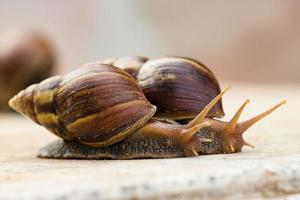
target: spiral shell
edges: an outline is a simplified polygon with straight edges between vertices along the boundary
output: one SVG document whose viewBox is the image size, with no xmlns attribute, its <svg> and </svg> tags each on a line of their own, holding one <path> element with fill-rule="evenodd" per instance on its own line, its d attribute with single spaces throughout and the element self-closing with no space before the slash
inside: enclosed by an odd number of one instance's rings
<svg viewBox="0 0 300 200">
<path fill-rule="evenodd" d="M 132 56 L 130 57 L 113 58 L 109 58 L 101 61 L 99 62 L 103 64 L 108 64 L 113 65 L 124 70 L 136 79 L 136 77 L 140 68 L 148 59 L 148 58 L 140 56 Z"/>
<path fill-rule="evenodd" d="M 10 100 L 9 105 L 19 112 L 22 113 L 60 137 L 66 140 L 76 140 L 87 145 L 101 147 L 108 146 L 121 140 L 142 126 L 154 115 L 156 108 L 148 102 L 140 88 L 134 79 L 124 71 L 116 67 L 108 65 L 94 63 L 87 65 L 72 72 L 62 77 L 58 76 L 50 78 L 38 84 L 33 85 L 22 91 Z"/>
<path fill-rule="evenodd" d="M 162 58 L 149 60 L 143 65 L 139 71 L 137 78 L 142 89 L 147 98 L 152 104 L 157 106 L 157 116 L 164 117 L 175 119 L 189 119 L 193 118 L 216 96 L 220 93 L 220 87 L 217 79 L 210 69 L 209 69 L 199 62 L 193 59 L 181 57 L 164 57 Z M 211 117 L 220 117 L 224 115 L 221 100 L 207 115 Z"/>
</svg>

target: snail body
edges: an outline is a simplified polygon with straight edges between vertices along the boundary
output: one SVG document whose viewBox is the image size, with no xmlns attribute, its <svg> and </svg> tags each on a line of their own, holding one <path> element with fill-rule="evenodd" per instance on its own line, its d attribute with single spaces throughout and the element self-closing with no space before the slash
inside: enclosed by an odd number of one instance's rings
<svg viewBox="0 0 300 200">
<path fill-rule="evenodd" d="M 239 152 L 244 145 L 251 145 L 244 141 L 242 135 L 248 128 L 284 103 L 284 101 L 269 110 L 253 118 L 241 123 L 236 122 L 248 101 L 245 102 L 229 122 L 224 122 L 208 117 L 220 102 L 221 98 L 228 89 L 226 89 L 219 93 L 206 104 L 193 119 L 186 124 L 180 124 L 172 119 L 155 117 L 156 107 L 147 100 L 136 80 L 123 70 L 111 65 L 93 63 L 78 69 L 64 76 L 58 76 L 47 79 L 38 84 L 33 85 L 22 91 L 10 100 L 9 105 L 19 112 L 27 116 L 37 123 L 43 126 L 62 139 L 48 145 L 40 150 L 39 157 L 46 158 L 106 159 L 162 158 L 193 156 L 201 154 L 230 153 Z"/>
<path fill-rule="evenodd" d="M 84 145 L 74 141 L 69 141 L 57 140 L 40 149 L 38 156 L 42 158 L 69 159 L 124 159 L 157 158 L 167 158 L 186 157 L 202 155 L 235 153 L 240 152 L 244 146 L 255 147 L 243 139 L 243 133 L 255 123 L 272 112 L 286 102 L 283 101 L 266 111 L 246 121 L 239 123 L 237 121 L 241 113 L 248 101 L 245 102 L 234 116 L 230 122 L 226 122 L 206 117 L 201 117 L 200 113 L 195 119 L 197 122 L 190 122 L 190 126 L 197 127 L 197 131 L 192 131 L 187 134 L 179 135 L 171 131 L 177 129 L 182 130 L 183 126 L 175 121 L 172 120 L 158 119 L 153 118 L 149 121 L 141 128 L 121 141 L 109 146 L 101 148 L 97 148 Z M 202 112 L 202 116 L 214 105 L 213 101 L 206 109 L 206 111 Z M 198 126 L 193 126 L 193 123 L 199 123 Z M 215 103 L 221 95 L 215 99 Z"/>
</svg>

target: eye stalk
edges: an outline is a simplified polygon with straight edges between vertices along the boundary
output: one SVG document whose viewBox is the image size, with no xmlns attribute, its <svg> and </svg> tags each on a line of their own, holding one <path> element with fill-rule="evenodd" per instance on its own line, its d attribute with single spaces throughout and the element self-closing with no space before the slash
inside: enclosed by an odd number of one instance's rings
<svg viewBox="0 0 300 200">
<path fill-rule="evenodd" d="M 208 104 L 205 107 L 195 118 L 186 125 L 183 125 L 180 137 L 178 140 L 181 145 L 186 156 L 197 156 L 199 151 L 201 151 L 202 146 L 201 142 L 213 142 L 208 138 L 196 138 L 198 139 L 193 138 L 203 127 L 210 126 L 212 122 L 210 121 L 206 121 L 206 116 L 208 113 L 213 107 L 230 88 L 229 86 L 226 88 L 219 94 Z"/>
<path fill-rule="evenodd" d="M 228 123 L 225 127 L 223 132 L 224 140 L 224 152 L 227 153 L 239 152 L 243 146 L 248 146 L 252 148 L 255 146 L 245 141 L 242 136 L 243 136 L 244 132 L 257 122 L 270 114 L 282 105 L 286 103 L 286 101 L 284 100 L 267 110 L 259 114 L 254 117 L 247 120 L 243 122 L 238 123 L 238 119 L 239 119 L 245 107 L 250 101 L 251 100 L 247 99 L 238 110 L 236 113 Z"/>
</svg>

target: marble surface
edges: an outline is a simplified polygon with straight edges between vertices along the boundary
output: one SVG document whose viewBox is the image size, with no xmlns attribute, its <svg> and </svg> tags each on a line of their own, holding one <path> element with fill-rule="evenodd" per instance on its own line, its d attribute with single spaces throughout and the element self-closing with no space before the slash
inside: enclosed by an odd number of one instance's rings
<svg viewBox="0 0 300 200">
<path fill-rule="evenodd" d="M 252 128 L 248 130 L 245 137 L 247 141 L 256 145 L 255 149 L 245 147 L 241 153 L 222 155 L 213 155 L 188 158 L 115 161 L 111 160 L 101 160 L 97 161 L 85 160 L 52 160 L 35 158 L 39 148 L 56 138 L 45 130 L 19 115 L 5 114 L 0 114 L 0 199 L 14 200 L 19 199 L 151 199 L 214 199 L 250 198 L 261 199 L 267 198 L 286 199 L 300 199 L 300 123 L 300 86 L 268 84 L 258 85 L 243 83 L 231 83 L 232 88 L 224 98 L 224 105 L 226 116 L 224 120 L 229 119 L 246 98 L 252 99 L 241 119 L 246 119 L 262 111 L 283 99 L 287 99 L 288 103 Z"/>
</svg>

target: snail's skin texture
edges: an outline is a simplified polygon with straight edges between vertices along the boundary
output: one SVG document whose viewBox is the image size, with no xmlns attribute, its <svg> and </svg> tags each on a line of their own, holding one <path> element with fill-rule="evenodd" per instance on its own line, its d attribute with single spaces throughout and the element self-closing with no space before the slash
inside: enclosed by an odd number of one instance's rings
<svg viewBox="0 0 300 200">
<path fill-rule="evenodd" d="M 156 108 L 148 102 L 135 80 L 126 72 L 114 66 L 97 64 L 91 64 L 80 68 L 62 77 L 58 76 L 52 77 L 43 81 L 39 84 L 35 84 L 20 92 L 9 101 L 10 106 L 19 112 L 29 117 L 35 122 L 43 126 L 56 135 L 65 140 L 75 140 L 91 146 L 101 147 L 108 146 L 121 140 L 141 127 L 154 115 Z"/>
<path fill-rule="evenodd" d="M 122 69 L 126 71 L 128 73 L 134 78 L 136 79 L 137 77 L 137 75 L 141 67 L 148 59 L 147 57 L 141 56 L 129 56 L 129 57 L 111 58 L 109 58 L 99 61 L 99 63 L 112 65 Z"/>
<path fill-rule="evenodd" d="M 209 121 L 205 122 L 205 117 L 211 109 L 222 97 L 229 87 L 215 97 L 195 118 L 186 125 L 182 125 L 172 120 L 152 118 L 156 108 L 150 104 L 142 94 L 135 80 L 125 72 L 113 66 L 101 65 L 88 65 L 63 77 L 53 77 L 38 84 L 32 86 L 21 92 L 10 100 L 10 105 L 16 110 L 30 117 L 37 123 L 41 124 L 55 134 L 65 140 L 70 141 L 76 141 L 85 145 L 105 148 L 123 140 L 129 149 L 138 147 L 141 141 L 150 144 L 144 147 L 146 153 L 148 152 L 147 148 L 153 148 L 153 144 L 159 146 L 158 149 L 162 147 L 169 148 L 173 143 L 177 150 L 181 149 L 185 156 L 191 156 L 195 155 L 201 146 L 201 143 L 208 140 L 205 138 L 195 138 L 195 134 L 202 128 L 209 125 Z M 135 98 L 124 101 L 132 92 L 138 95 L 140 102 Z M 120 94 L 115 94 L 113 88 L 109 87 L 112 81 L 114 83 L 122 83 L 114 85 Z M 126 91 L 121 90 L 124 83 L 134 88 L 124 90 Z M 132 151 L 132 158 L 139 158 L 140 154 L 136 154 Z M 122 102 L 116 101 L 117 104 L 111 104 L 120 98 Z M 109 101 L 104 101 L 107 94 Z M 106 111 L 112 111 L 106 116 Z M 123 110 L 124 104 L 127 109 Z M 118 105 L 122 106 L 120 111 Z M 54 145 L 57 149 L 60 146 Z M 109 76 L 113 74 L 113 79 Z M 121 129 L 116 128 L 118 125 Z M 118 79 L 122 77 L 122 81 Z M 105 110 L 100 106 L 104 106 Z M 118 140 L 114 138 L 118 136 Z"/>
<path fill-rule="evenodd" d="M 87 146 L 79 143 L 70 141 L 57 140 L 41 149 L 38 155 L 39 157 L 44 158 L 69 159 L 130 159 L 153 158 L 163 158 L 184 157 L 184 152 L 174 143 L 170 143 L 168 139 L 162 138 L 146 138 L 145 136 L 141 136 L 138 131 L 123 140 L 117 143 L 107 147 L 101 148 L 96 148 Z"/>
<path fill-rule="evenodd" d="M 194 118 L 198 113 L 201 110 L 216 96 L 220 93 L 220 87 L 216 76 L 205 66 L 201 63 L 193 59 L 181 57 L 165 57 L 161 58 L 148 60 L 140 69 L 137 78 L 140 85 L 146 97 L 152 104 L 157 106 L 157 111 L 156 116 L 177 120 Z M 222 117 L 224 113 L 222 105 L 222 101 L 219 101 L 207 115 L 209 117 Z"/>
<path fill-rule="evenodd" d="M 205 118 L 202 123 L 206 126 L 201 127 L 192 137 L 188 142 L 184 142 L 182 139 L 178 139 L 178 135 L 174 134 L 172 130 L 183 126 L 171 120 L 152 119 L 144 126 L 118 143 L 102 148 L 96 148 L 87 146 L 74 141 L 68 141 L 58 140 L 42 148 L 39 153 L 38 156 L 42 158 L 63 159 L 129 159 L 162 158 L 169 158 L 204 155 L 217 154 L 234 153 L 241 152 L 243 146 L 247 146 L 254 147 L 243 139 L 243 133 L 250 127 L 258 121 L 271 113 L 285 102 L 285 100 L 266 111 L 246 121 L 239 123 L 237 121 L 244 108 L 249 101 L 247 100 L 239 109 L 230 122 L 225 122 L 210 118 Z M 168 129 L 168 125 L 173 128 L 172 129 Z"/>
<path fill-rule="evenodd" d="M 18 39 L 8 48 L 1 52 L 0 57 L 0 89 L 1 93 L 0 100 L 0 110 L 8 110 L 8 100 L 19 91 L 27 87 L 32 84 L 39 82 L 51 76 L 54 69 L 55 64 L 55 60 L 54 51 L 52 47 L 51 43 L 44 35 L 37 33 L 27 33 L 22 37 Z"/>
<path fill-rule="evenodd" d="M 42 158 L 67 159 L 134 159 L 157 158 L 167 158 L 184 157 L 185 153 L 180 145 L 171 137 L 164 135 L 147 133 L 142 130 L 140 130 L 129 136 L 122 141 L 104 148 L 95 148 L 84 145 L 77 142 L 69 141 L 57 140 L 40 149 L 38 156 Z M 198 149 L 197 153 L 200 155 L 204 154 L 233 153 L 231 152 L 223 152 L 224 141 L 225 141 L 222 135 L 212 128 L 208 127 L 204 127 L 193 138 L 194 141 L 201 140 L 202 138 L 211 139 L 211 142 L 198 142 Z M 238 147 L 235 152 L 239 152 L 242 147 Z"/>
</svg>

